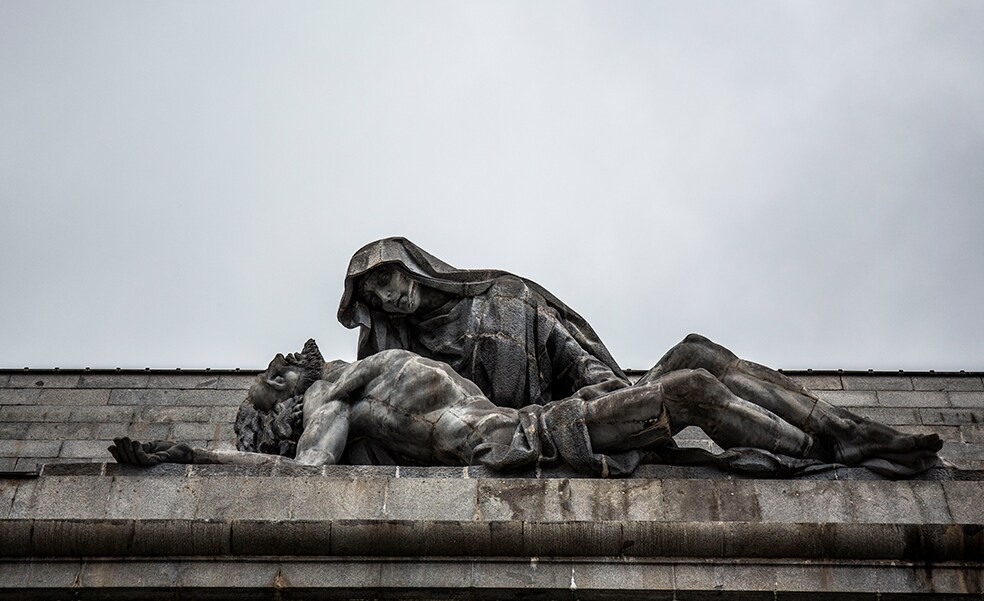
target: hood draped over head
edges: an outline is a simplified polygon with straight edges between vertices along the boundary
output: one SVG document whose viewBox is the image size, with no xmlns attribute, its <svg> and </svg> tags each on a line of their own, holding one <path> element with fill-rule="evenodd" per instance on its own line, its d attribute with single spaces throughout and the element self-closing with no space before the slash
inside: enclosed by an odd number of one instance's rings
<svg viewBox="0 0 984 601">
<path fill-rule="evenodd" d="M 606 347 L 588 323 L 572 309 L 537 283 L 501 270 L 470 270 L 458 269 L 433 256 L 405 238 L 396 237 L 375 241 L 358 250 L 351 259 L 345 278 L 343 294 L 338 311 L 338 320 L 348 328 L 361 327 L 358 354 L 360 359 L 385 349 L 400 348 L 451 364 L 459 374 L 474 381 L 498 405 L 521 406 L 524 401 L 539 403 L 551 400 L 550 394 L 541 394 L 538 389 L 552 387 L 551 373 L 560 373 L 556 366 L 539 365 L 549 351 L 545 338 L 563 331 L 563 337 L 617 378 L 626 378 Z M 437 311 L 441 316 L 391 314 L 374 307 L 363 298 L 361 283 L 364 276 L 375 269 L 388 265 L 399 267 L 419 284 L 445 293 L 454 299 Z M 514 391 L 526 386 L 525 398 L 495 398 L 492 384 L 484 385 L 484 380 L 502 380 L 508 377 L 542 380 L 536 384 L 528 381 L 509 386 Z M 512 339 L 510 349 L 499 347 L 478 360 L 475 345 L 483 344 L 487 347 L 493 337 L 504 338 Z M 531 369 L 522 369 L 522 364 L 533 364 Z M 518 373 L 506 374 L 506 369 Z"/>
</svg>

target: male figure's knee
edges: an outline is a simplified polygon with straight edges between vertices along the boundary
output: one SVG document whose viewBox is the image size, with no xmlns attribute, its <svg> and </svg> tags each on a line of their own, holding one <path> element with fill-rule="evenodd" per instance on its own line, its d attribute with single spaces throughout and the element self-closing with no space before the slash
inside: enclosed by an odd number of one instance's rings
<svg viewBox="0 0 984 601">
<path fill-rule="evenodd" d="M 708 394 L 713 392 L 720 383 L 709 371 L 703 368 L 683 369 L 674 371 L 660 379 L 663 386 L 668 396 L 681 400 L 692 400 L 698 398 L 705 398 Z"/>
<path fill-rule="evenodd" d="M 682 340 L 681 344 L 713 344 L 711 340 L 699 334 L 695 333 L 690 333 Z"/>
</svg>

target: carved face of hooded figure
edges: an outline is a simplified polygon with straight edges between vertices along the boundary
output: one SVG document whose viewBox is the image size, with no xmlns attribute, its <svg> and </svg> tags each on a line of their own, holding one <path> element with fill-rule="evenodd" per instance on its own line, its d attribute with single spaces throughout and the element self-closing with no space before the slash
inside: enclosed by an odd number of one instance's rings
<svg viewBox="0 0 984 601">
<path fill-rule="evenodd" d="M 421 305 L 421 288 L 414 279 L 401 270 L 393 266 L 386 266 L 374 270 L 364 277 L 361 284 L 363 298 L 374 307 L 393 314 L 410 314 L 416 312 Z"/>
</svg>

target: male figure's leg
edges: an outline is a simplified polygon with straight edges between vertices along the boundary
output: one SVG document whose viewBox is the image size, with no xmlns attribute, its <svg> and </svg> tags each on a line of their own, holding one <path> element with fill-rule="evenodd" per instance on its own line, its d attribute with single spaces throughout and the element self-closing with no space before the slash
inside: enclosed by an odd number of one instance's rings
<svg viewBox="0 0 984 601">
<path fill-rule="evenodd" d="M 846 463 L 856 463 L 868 457 L 912 454 L 921 457 L 934 454 L 942 445 L 937 435 L 907 435 L 887 426 L 859 417 L 848 411 L 825 402 L 813 393 L 779 372 L 758 364 L 738 358 L 732 352 L 702 336 L 691 334 L 665 354 L 654 368 L 641 379 L 640 383 L 652 381 L 676 370 L 704 368 L 719 380 L 735 395 L 767 410 L 824 442 L 830 449 L 837 460 Z"/>
<path fill-rule="evenodd" d="M 654 441 L 648 440 L 664 409 L 668 412 L 670 428 L 675 432 L 691 425 L 698 426 L 723 448 L 740 447 L 754 447 L 796 457 L 817 457 L 819 449 L 810 435 L 770 411 L 736 396 L 706 369 L 678 369 L 644 383 L 613 392 L 586 403 L 586 420 L 593 446 L 599 451 L 639 449 Z"/>
</svg>

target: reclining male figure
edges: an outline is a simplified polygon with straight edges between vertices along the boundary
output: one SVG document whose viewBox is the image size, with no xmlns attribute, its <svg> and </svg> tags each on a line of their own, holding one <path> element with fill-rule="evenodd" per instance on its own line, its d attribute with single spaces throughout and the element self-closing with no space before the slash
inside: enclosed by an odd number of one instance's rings
<svg viewBox="0 0 984 601">
<path fill-rule="evenodd" d="M 675 370 L 645 383 L 585 400 L 577 396 L 540 406 L 517 409 L 496 406 L 472 383 L 446 365 L 403 350 L 387 350 L 352 363 L 337 361 L 325 363 L 312 339 L 300 354 L 278 355 L 252 386 L 243 408 L 261 413 L 280 410 L 301 394 L 304 400 L 296 406 L 302 414 L 303 426 L 293 461 L 265 453 L 200 449 L 168 441 L 143 443 L 120 437 L 109 450 L 120 463 L 151 465 L 163 462 L 194 463 L 262 464 L 287 461 L 303 465 L 325 465 L 337 463 L 351 437 L 364 437 L 411 463 L 429 465 L 486 465 L 495 469 L 515 468 L 563 459 L 576 468 L 604 475 L 627 475 L 641 462 L 647 462 L 671 442 L 671 435 L 689 425 L 699 426 L 722 448 L 751 447 L 790 457 L 829 461 L 832 453 L 821 441 L 760 406 L 739 398 L 706 370 Z M 925 470 L 936 461 L 935 452 L 926 451 L 913 464 L 913 471 Z"/>
</svg>

